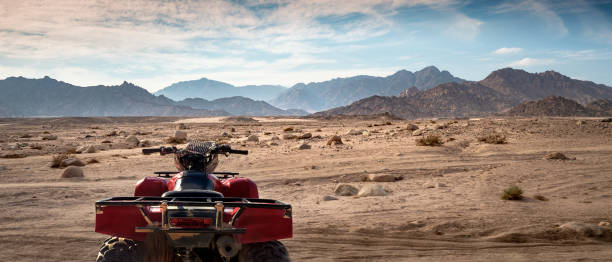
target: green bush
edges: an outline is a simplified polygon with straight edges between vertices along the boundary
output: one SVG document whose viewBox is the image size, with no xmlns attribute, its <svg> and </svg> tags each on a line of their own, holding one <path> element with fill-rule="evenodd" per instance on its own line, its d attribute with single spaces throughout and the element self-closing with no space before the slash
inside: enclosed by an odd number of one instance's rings
<svg viewBox="0 0 612 262">
<path fill-rule="evenodd" d="M 504 189 L 504 190 L 501 198 L 504 200 L 519 200 L 523 199 L 523 190 L 519 187 L 515 185 L 514 185 Z"/>
</svg>

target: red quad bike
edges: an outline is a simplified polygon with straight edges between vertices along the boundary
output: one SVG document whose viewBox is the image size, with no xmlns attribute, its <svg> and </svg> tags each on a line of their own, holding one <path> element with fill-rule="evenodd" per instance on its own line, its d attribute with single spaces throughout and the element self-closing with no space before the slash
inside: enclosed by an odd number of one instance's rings
<svg viewBox="0 0 612 262">
<path fill-rule="evenodd" d="M 163 147 L 155 149 L 142 149 L 144 154 L 158 153 L 162 155 L 175 154 L 175 163 L 180 172 L 155 172 L 158 176 L 144 178 L 137 183 L 133 197 L 113 197 L 98 201 L 95 205 L 96 211 L 95 231 L 110 236 L 101 247 L 96 262 L 171 261 L 175 262 L 216 261 L 249 262 L 261 261 L 282 262 L 289 261 L 289 256 L 283 244 L 277 240 L 292 237 L 292 210 L 290 205 L 279 201 L 259 198 L 256 184 L 251 179 L 234 177 L 239 173 L 223 172 L 213 172 L 217 164 L 217 155 L 242 154 L 246 155 L 249 151 L 232 149 L 227 145 L 218 145 L 212 142 L 191 142 L 184 150 L 173 147 Z"/>
</svg>

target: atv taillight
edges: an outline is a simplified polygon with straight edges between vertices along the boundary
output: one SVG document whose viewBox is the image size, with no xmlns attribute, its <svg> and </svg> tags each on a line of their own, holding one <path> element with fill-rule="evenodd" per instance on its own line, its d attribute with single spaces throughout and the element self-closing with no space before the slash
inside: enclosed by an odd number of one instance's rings
<svg viewBox="0 0 612 262">
<path fill-rule="evenodd" d="M 169 219 L 169 223 L 171 227 L 190 228 L 201 228 L 210 226 L 212 223 L 212 218 L 189 217 L 187 217 L 175 218 L 177 217 Z"/>
</svg>

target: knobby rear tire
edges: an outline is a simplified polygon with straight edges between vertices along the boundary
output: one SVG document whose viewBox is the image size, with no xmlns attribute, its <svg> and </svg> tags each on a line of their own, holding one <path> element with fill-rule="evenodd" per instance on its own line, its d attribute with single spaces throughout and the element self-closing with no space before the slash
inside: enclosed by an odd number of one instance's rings
<svg viewBox="0 0 612 262">
<path fill-rule="evenodd" d="M 247 244 L 243 246 L 238 255 L 238 262 L 290 262 L 289 255 L 285 247 L 281 242 L 277 241 L 270 241 L 268 242 L 263 242 Z"/>
<path fill-rule="evenodd" d="M 104 241 L 101 247 L 97 257 L 96 262 L 142 262 L 144 254 L 143 245 L 132 240 L 124 238 L 115 237 L 111 237 Z"/>
</svg>

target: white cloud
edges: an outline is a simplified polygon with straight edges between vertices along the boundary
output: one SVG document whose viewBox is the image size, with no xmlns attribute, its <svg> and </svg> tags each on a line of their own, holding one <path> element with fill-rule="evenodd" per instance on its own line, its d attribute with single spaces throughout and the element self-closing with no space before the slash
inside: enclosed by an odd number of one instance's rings
<svg viewBox="0 0 612 262">
<path fill-rule="evenodd" d="M 445 33 L 453 37 L 458 39 L 470 41 L 475 39 L 480 31 L 480 27 L 483 23 L 482 21 L 469 17 L 463 14 L 457 14 L 454 18 L 449 27 L 445 31 Z"/>
<path fill-rule="evenodd" d="M 498 49 L 493 52 L 494 54 L 503 55 L 520 53 L 523 49 L 522 48 L 514 47 L 503 47 Z"/>
<path fill-rule="evenodd" d="M 539 66 L 544 66 L 554 64 L 557 62 L 553 59 L 536 59 L 527 57 L 520 60 L 512 62 L 509 66 L 514 67 L 520 67 Z"/>
</svg>

